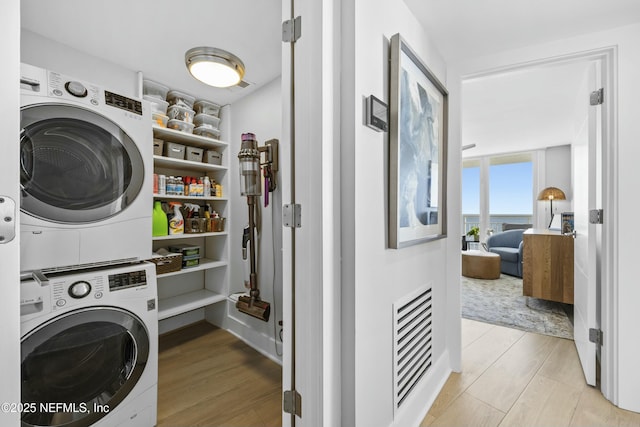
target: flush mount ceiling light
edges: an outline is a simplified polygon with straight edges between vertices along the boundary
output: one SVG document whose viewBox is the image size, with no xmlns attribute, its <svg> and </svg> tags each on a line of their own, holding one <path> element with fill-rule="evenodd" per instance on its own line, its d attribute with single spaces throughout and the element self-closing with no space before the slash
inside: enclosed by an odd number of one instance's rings
<svg viewBox="0 0 640 427">
<path fill-rule="evenodd" d="M 185 62 L 189 71 L 195 78 L 208 85 L 216 87 L 228 87 L 233 86 L 241 82 L 245 72 L 245 68 L 243 62 L 236 56 L 224 50 L 210 47 L 196 47 L 187 51 L 185 55 Z"/>
</svg>

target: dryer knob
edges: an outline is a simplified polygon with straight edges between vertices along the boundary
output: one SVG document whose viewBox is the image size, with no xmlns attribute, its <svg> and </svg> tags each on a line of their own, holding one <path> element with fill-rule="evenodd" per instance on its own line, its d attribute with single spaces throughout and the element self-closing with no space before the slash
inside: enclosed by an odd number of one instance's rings
<svg viewBox="0 0 640 427">
<path fill-rule="evenodd" d="M 89 294 L 91 290 L 91 285 L 87 282 L 83 281 L 79 281 L 72 284 L 69 288 L 68 292 L 71 297 L 77 299 L 83 298 Z"/>
<path fill-rule="evenodd" d="M 87 96 L 88 93 L 87 90 L 82 83 L 75 81 L 70 81 L 65 84 L 66 91 L 67 90 L 71 95 L 82 98 Z"/>
</svg>

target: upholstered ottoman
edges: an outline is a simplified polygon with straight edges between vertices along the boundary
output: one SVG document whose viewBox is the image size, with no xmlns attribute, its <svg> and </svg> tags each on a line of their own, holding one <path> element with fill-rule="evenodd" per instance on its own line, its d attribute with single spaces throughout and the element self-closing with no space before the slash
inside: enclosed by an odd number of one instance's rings
<svg viewBox="0 0 640 427">
<path fill-rule="evenodd" d="M 462 275 L 466 277 L 482 279 L 498 279 L 501 273 L 500 262 L 500 255 L 492 252 L 477 250 L 469 250 L 467 251 L 462 251 Z"/>
</svg>

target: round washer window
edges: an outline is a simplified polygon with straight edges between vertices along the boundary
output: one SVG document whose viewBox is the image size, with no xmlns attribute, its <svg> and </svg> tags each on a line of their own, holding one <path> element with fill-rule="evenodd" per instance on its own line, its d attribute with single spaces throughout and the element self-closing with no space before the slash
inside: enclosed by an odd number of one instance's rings
<svg viewBox="0 0 640 427">
<path fill-rule="evenodd" d="M 27 106 L 21 110 L 21 134 L 20 149 L 22 208 L 26 213 L 45 220 L 62 223 L 82 223 L 103 220 L 119 213 L 133 201 L 141 189 L 144 173 L 142 158 L 133 140 L 113 122 L 98 114 L 82 108 L 55 104 Z"/>
<path fill-rule="evenodd" d="M 141 320 L 136 316 L 124 310 L 114 308 L 96 307 L 67 313 L 39 327 L 23 338 L 21 348 L 22 402 L 29 410 L 22 413 L 22 426 L 66 426 L 73 427 L 88 426 L 105 416 L 119 404 L 135 386 L 143 372 L 149 356 L 149 336 Z"/>
</svg>

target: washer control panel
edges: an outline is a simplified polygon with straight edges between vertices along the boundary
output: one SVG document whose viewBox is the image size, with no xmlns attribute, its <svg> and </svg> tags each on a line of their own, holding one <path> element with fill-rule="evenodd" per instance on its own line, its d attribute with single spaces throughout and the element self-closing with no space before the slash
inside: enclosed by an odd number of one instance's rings
<svg viewBox="0 0 640 427">
<path fill-rule="evenodd" d="M 86 276 L 81 279 L 72 281 L 62 278 L 58 280 L 55 278 L 50 279 L 50 284 L 52 287 L 52 301 L 53 309 L 65 307 L 79 300 L 86 298 L 91 297 L 95 300 L 100 300 L 104 295 L 106 282 L 104 275 L 96 275 L 94 276 Z"/>
<path fill-rule="evenodd" d="M 133 287 L 146 286 L 147 282 L 146 274 L 145 270 L 138 270 L 129 272 L 109 275 L 109 290 L 114 291 L 131 288 Z"/>
<path fill-rule="evenodd" d="M 72 99 L 83 102 L 87 102 L 95 106 L 99 105 L 101 101 L 100 98 L 101 90 L 98 86 L 76 80 L 58 73 L 49 71 L 48 74 L 48 95 L 55 98 Z"/>
<path fill-rule="evenodd" d="M 50 313 L 70 311 L 79 307 L 96 306 L 118 306 L 122 304 L 140 300 L 147 304 L 149 300 L 157 298 L 155 264 L 141 263 L 104 267 L 100 267 L 68 272 L 46 272 L 43 279 L 37 281 L 37 277 L 23 279 L 20 284 L 20 311 L 22 321 L 48 315 Z"/>
</svg>

